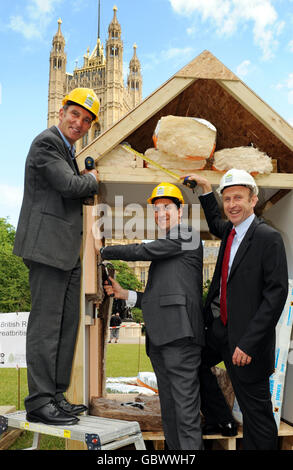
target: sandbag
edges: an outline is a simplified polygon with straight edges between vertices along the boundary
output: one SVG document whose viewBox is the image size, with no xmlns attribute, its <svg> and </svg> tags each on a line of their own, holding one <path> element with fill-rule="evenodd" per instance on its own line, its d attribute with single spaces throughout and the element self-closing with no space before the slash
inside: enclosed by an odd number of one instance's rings
<svg viewBox="0 0 293 470">
<path fill-rule="evenodd" d="M 229 148 L 223 149 L 214 153 L 214 160 L 212 169 L 218 171 L 225 172 L 232 168 L 245 170 L 251 174 L 270 174 L 273 170 L 273 166 L 271 158 L 266 154 L 258 149 L 251 146 L 246 147 L 242 146 L 242 147 Z"/>
<path fill-rule="evenodd" d="M 190 117 L 174 116 L 170 115 L 161 118 L 158 122 L 153 135 L 153 141 L 156 149 L 165 152 L 169 155 L 184 159 L 201 160 L 211 158 L 215 149 L 217 132 L 215 127 L 209 122 L 203 119 Z"/>
</svg>

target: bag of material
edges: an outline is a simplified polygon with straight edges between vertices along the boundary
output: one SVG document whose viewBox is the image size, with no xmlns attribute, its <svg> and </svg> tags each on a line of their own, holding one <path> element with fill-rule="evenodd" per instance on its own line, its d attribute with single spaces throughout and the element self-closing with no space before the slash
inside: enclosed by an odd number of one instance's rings
<svg viewBox="0 0 293 470">
<path fill-rule="evenodd" d="M 271 158 L 263 152 L 251 146 L 245 147 L 227 148 L 214 153 L 214 161 L 212 169 L 218 171 L 225 172 L 232 168 L 245 170 L 251 174 L 268 174 L 273 171 L 273 167 Z"/>
<path fill-rule="evenodd" d="M 187 172 L 195 172 L 204 168 L 206 164 L 206 159 L 196 160 L 184 160 L 177 157 L 156 149 L 154 148 L 150 148 L 145 151 L 144 155 L 165 168 L 170 169 L 176 170 L 177 173 L 180 172 L 184 174 Z M 151 168 L 157 169 L 158 168 L 146 161 L 146 167 Z"/>
<path fill-rule="evenodd" d="M 170 115 L 161 118 L 158 122 L 153 135 L 153 141 L 156 148 L 172 156 L 186 160 L 201 160 L 211 158 L 215 149 L 217 132 L 215 127 L 209 122 L 203 119 L 188 117 L 174 116 Z"/>
</svg>

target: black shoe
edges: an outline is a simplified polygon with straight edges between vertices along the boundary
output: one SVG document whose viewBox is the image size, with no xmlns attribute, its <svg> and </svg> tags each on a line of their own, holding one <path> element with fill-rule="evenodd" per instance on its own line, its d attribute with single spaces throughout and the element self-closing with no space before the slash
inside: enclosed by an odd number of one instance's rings
<svg viewBox="0 0 293 470">
<path fill-rule="evenodd" d="M 64 397 L 62 400 L 57 402 L 57 405 L 60 410 L 66 413 L 68 413 L 72 415 L 77 415 L 84 412 L 88 410 L 87 406 L 86 406 L 82 404 L 72 404 L 68 402 Z"/>
<path fill-rule="evenodd" d="M 52 401 L 45 405 L 37 409 L 27 413 L 26 418 L 29 422 L 39 422 L 50 425 L 73 425 L 78 423 L 79 419 L 75 416 L 71 415 L 60 410 L 55 401 Z"/>
<path fill-rule="evenodd" d="M 223 424 L 216 424 L 218 423 L 210 424 L 205 424 L 203 427 L 202 431 L 203 435 L 209 435 L 220 434 L 223 436 L 232 437 L 237 435 L 238 433 L 238 429 L 237 425 L 233 420 L 232 422 L 228 422 Z"/>
</svg>

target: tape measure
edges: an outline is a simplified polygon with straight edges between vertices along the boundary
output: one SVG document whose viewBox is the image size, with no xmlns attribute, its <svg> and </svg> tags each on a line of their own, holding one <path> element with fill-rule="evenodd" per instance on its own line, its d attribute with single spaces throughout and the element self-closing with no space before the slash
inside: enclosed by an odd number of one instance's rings
<svg viewBox="0 0 293 470">
<path fill-rule="evenodd" d="M 131 148 L 131 146 L 127 143 L 121 143 L 122 147 L 126 150 L 136 155 L 167 174 L 175 179 L 184 185 L 192 189 L 196 187 L 197 183 L 193 180 L 188 180 L 188 176 L 184 178 L 183 183 L 182 182 L 182 178 L 177 174 L 172 171 L 169 170 L 142 154 Z"/>
</svg>

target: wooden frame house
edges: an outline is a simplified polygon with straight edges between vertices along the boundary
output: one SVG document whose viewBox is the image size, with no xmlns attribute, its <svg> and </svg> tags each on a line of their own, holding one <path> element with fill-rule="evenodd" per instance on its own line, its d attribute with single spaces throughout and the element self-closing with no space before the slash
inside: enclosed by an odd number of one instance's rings
<svg viewBox="0 0 293 470">
<path fill-rule="evenodd" d="M 115 195 L 123 195 L 125 204 L 136 202 L 146 207 L 146 200 L 154 186 L 162 181 L 176 182 L 169 176 L 159 170 L 146 168 L 142 160 L 135 158 L 126 164 L 119 157 L 115 158 L 115 148 L 125 140 L 137 151 L 143 153 L 153 145 L 152 136 L 158 120 L 163 116 L 169 115 L 198 117 L 210 121 L 217 129 L 216 151 L 227 148 L 253 145 L 263 151 L 275 161 L 276 171 L 268 175 L 257 175 L 255 178 L 260 189 L 258 212 L 279 229 L 283 236 L 287 252 L 290 276 L 293 276 L 293 235 L 292 231 L 293 209 L 293 128 L 217 59 L 208 51 L 204 51 L 149 96 L 136 107 L 82 150 L 77 157 L 79 168 L 83 170 L 85 157 L 92 156 L 95 160 L 101 183 L 101 190 L 97 200 L 113 206 Z M 102 245 L 102 241 L 95 241 L 92 234 L 92 226 L 95 221 L 95 213 L 91 205 L 85 209 L 84 224 L 83 265 L 83 279 L 81 297 L 81 322 L 69 398 L 76 402 L 87 402 L 94 396 L 103 396 L 105 389 L 105 334 L 107 325 L 104 312 L 109 310 L 111 299 L 102 300 L 102 285 L 95 245 Z M 223 173 L 204 168 L 203 172 L 216 188 Z M 198 203 L 197 196 L 188 188 L 182 187 L 184 194 L 188 202 Z M 203 216 L 201 237 L 206 238 L 210 236 Z M 107 155 L 111 155 L 111 164 L 107 164 Z"/>
</svg>

